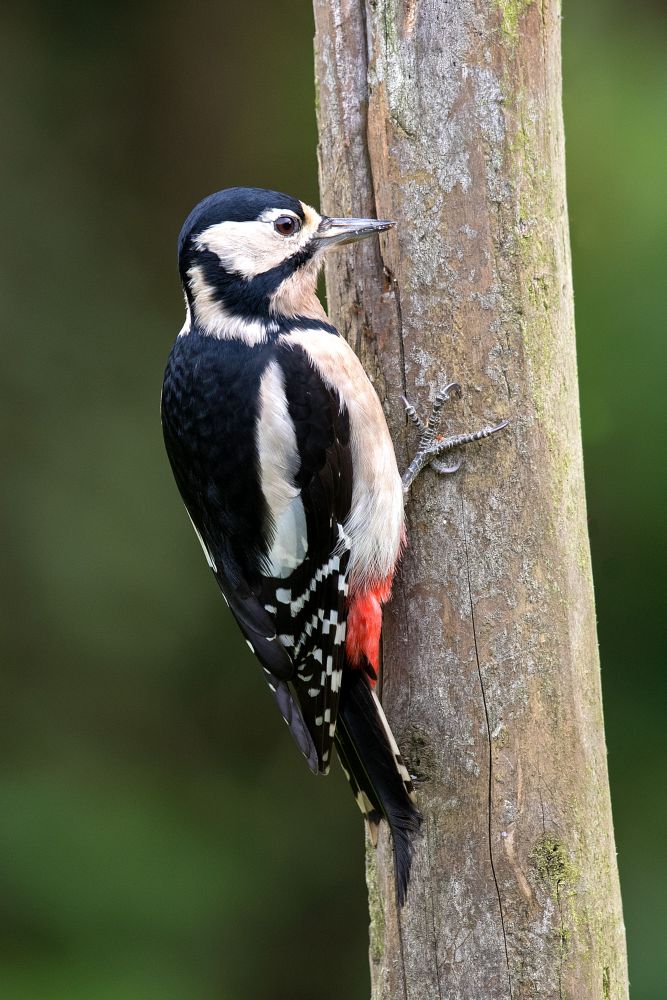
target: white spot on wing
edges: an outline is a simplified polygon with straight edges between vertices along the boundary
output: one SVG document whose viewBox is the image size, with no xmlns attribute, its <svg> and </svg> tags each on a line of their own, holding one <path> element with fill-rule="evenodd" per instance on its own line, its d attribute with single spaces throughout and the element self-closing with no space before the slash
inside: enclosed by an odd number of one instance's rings
<svg viewBox="0 0 667 1000">
<path fill-rule="evenodd" d="M 346 634 L 346 622 L 342 622 L 337 625 L 336 632 L 334 639 L 334 645 L 340 645 L 345 642 Z"/>
</svg>

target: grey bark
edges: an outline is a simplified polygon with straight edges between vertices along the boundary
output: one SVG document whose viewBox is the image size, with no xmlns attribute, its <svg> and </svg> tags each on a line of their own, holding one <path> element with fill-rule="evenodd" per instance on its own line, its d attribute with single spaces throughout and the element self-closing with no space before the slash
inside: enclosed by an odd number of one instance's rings
<svg viewBox="0 0 667 1000">
<path fill-rule="evenodd" d="M 425 409 L 437 388 L 454 376 L 464 385 L 464 399 L 447 405 L 451 429 L 470 430 L 509 416 L 512 426 L 490 441 L 468 447 L 462 471 L 445 479 L 428 469 L 412 488 L 408 509 L 408 545 L 384 622 L 382 699 L 410 769 L 419 779 L 418 797 L 425 817 L 406 908 L 396 911 L 390 841 L 384 832 L 377 853 L 368 848 L 373 997 L 451 1000 L 540 997 L 607 1000 L 627 997 L 625 942 L 610 808 L 582 465 L 561 112 L 560 5 L 554 0 L 367 0 L 314 0 L 322 204 L 325 212 L 395 218 L 400 225 L 377 243 L 339 252 L 326 271 L 330 312 L 361 357 L 381 397 L 402 467 L 408 464 L 416 437 L 399 404 L 402 392 Z"/>
</svg>

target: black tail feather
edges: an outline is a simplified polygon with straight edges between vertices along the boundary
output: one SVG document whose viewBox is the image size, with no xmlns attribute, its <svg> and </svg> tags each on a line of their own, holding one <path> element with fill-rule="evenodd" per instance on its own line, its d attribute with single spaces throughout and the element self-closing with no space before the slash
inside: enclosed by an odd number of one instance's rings
<svg viewBox="0 0 667 1000">
<path fill-rule="evenodd" d="M 422 817 L 415 805 L 411 782 L 379 703 L 363 670 L 346 668 L 343 672 L 343 680 L 339 707 L 336 740 L 338 752 L 358 803 L 369 824 L 371 835 L 382 817 L 386 819 L 391 830 L 394 848 L 397 899 L 400 907 L 405 902 L 414 848 L 413 840 L 421 825 Z"/>
</svg>

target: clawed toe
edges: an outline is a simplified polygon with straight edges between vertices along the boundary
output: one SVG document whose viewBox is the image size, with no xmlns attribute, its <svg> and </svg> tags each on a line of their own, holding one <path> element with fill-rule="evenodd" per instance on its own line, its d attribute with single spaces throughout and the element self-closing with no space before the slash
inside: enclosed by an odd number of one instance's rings
<svg viewBox="0 0 667 1000">
<path fill-rule="evenodd" d="M 438 408 L 438 411 L 443 403 L 449 399 L 450 395 L 454 394 L 457 398 L 461 398 L 463 394 L 461 384 L 456 381 L 452 381 L 443 389 L 436 393 L 433 409 Z"/>
<path fill-rule="evenodd" d="M 407 417 L 415 424 L 421 432 L 425 431 L 426 425 L 414 407 L 405 396 L 400 396 L 405 408 Z"/>
<path fill-rule="evenodd" d="M 478 441 L 490 436 L 505 428 L 510 421 L 505 420 L 494 426 L 489 426 L 475 432 L 443 438 L 437 435 L 441 419 L 441 411 L 444 404 L 453 395 L 460 399 L 462 392 L 461 385 L 457 382 L 451 382 L 444 389 L 437 391 L 428 419 L 424 421 L 415 408 L 406 398 L 402 397 L 407 416 L 420 431 L 420 438 L 417 453 L 402 477 L 404 491 L 406 494 L 417 475 L 428 465 L 440 474 L 452 474 L 458 471 L 462 463 L 462 459 L 451 465 L 446 465 L 437 459 L 446 452 L 474 441 Z"/>
<path fill-rule="evenodd" d="M 438 473 L 442 475 L 453 474 L 459 471 L 463 463 L 462 458 L 452 465 L 447 465 L 435 459 L 429 463 L 431 468 L 432 468 Z"/>
</svg>

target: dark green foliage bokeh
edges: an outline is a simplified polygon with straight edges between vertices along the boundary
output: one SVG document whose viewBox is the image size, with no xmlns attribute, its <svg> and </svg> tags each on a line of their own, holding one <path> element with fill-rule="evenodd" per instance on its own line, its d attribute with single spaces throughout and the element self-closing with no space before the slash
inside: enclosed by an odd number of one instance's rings
<svg viewBox="0 0 667 1000">
<path fill-rule="evenodd" d="M 1 390 L 5 534 L 0 606 L 3 633 L 0 756 L 0 994 L 8 1000 L 313 1000 L 367 997 L 366 922 L 361 821 L 339 773 L 319 782 L 303 766 L 213 585 L 173 485 L 159 433 L 158 402 L 163 364 L 184 312 L 174 262 L 179 223 L 195 201 L 216 188 L 239 183 L 279 188 L 317 204 L 311 14 L 307 4 L 39 3 L 0 15 L 3 226 Z M 667 211 L 663 178 L 667 152 L 666 32 L 658 4 L 626 7 L 601 0 L 567 7 L 564 26 L 569 185 L 590 522 L 597 590 L 610 763 L 635 1000 L 664 997 L 667 869 L 664 730 L 665 676 L 657 626 L 664 617 L 660 578 L 665 555 L 664 469 L 655 452 L 663 408 Z"/>
</svg>

